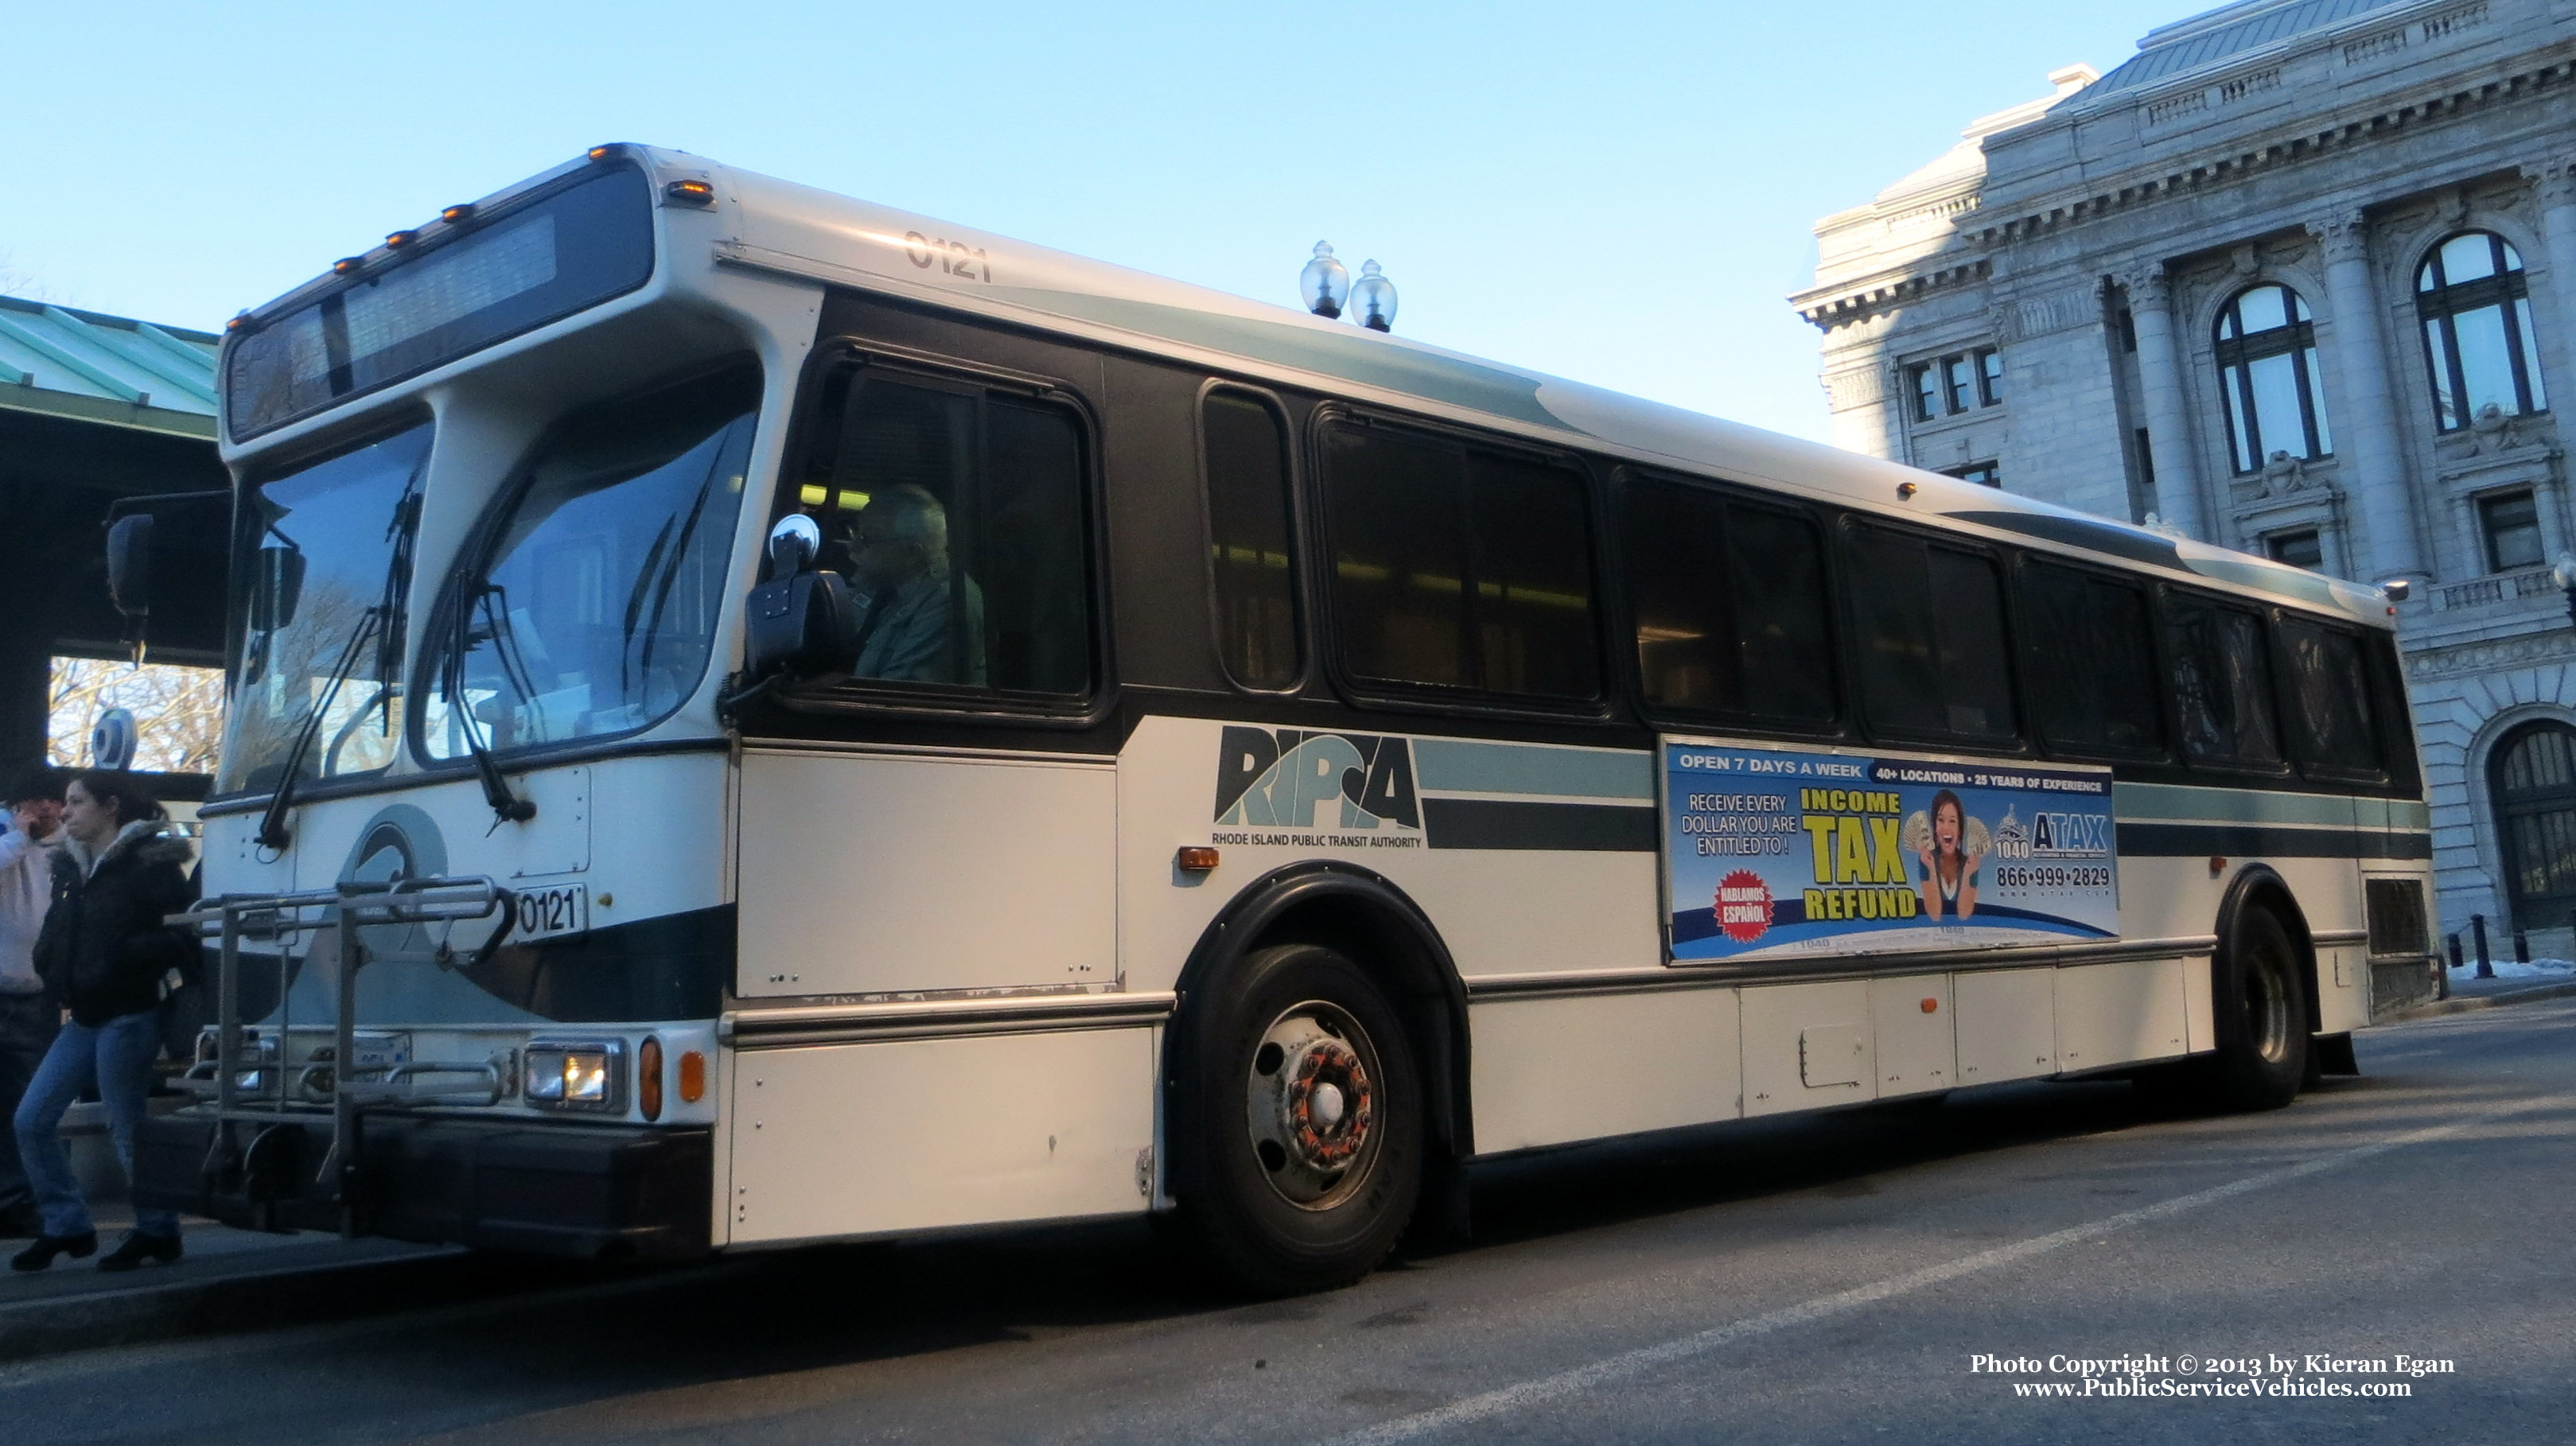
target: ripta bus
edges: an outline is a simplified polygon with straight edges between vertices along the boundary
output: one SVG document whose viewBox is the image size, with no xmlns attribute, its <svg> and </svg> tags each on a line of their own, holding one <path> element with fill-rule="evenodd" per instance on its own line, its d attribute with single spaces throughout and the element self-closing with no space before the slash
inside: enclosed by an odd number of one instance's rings
<svg viewBox="0 0 2576 1446">
<path fill-rule="evenodd" d="M 1548 1146 L 2030 1079 L 2129 1074 L 2227 1108 L 2275 1107 L 2351 1059 L 2350 1032 L 2428 987 L 2428 819 L 2385 597 L 2325 576 L 643 146 L 611 145 L 407 231 L 231 324 L 222 356 L 223 452 L 235 478 L 229 737 L 204 819 L 205 1026 L 187 1108 L 152 1122 L 142 1196 L 228 1219 L 605 1258 L 663 1258 L 1042 1221 L 1167 1213 L 1232 1278 L 1264 1292 L 1328 1287 L 1370 1271 L 1419 1212 L 1456 1216 L 1469 1163 Z"/>
</svg>

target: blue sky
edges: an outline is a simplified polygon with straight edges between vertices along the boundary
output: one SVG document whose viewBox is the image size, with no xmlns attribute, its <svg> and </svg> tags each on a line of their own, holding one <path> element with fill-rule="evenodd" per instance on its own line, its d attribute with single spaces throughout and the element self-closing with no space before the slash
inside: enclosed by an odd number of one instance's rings
<svg viewBox="0 0 2576 1446">
<path fill-rule="evenodd" d="M 2078 60 L 2107 70 L 2185 6 L 2023 0 L 1929 3 L 1186 5 L 946 3 L 452 3 L 419 7 L 246 0 L 233 4 L 22 5 L 10 21 L 10 180 L 0 188 L 0 284 L 65 304 L 207 328 L 401 227 L 610 139 L 648 142 L 1223 289 L 1293 304 L 1297 269 L 1318 237 L 1353 264 L 1376 257 L 1400 288 L 1399 332 L 1428 341 L 1805 436 L 1826 435 L 1815 335 L 1782 301 L 1811 277 L 1815 218 L 1858 202 L 1947 147 L 1971 117 L 2046 93 L 2045 71 Z"/>
</svg>

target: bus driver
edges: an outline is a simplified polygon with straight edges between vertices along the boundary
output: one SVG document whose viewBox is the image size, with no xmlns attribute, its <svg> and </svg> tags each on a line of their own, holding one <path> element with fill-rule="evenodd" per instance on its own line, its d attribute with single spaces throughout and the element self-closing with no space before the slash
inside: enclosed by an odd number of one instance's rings
<svg viewBox="0 0 2576 1446">
<path fill-rule="evenodd" d="M 972 578 L 959 579 L 963 588 L 953 591 L 946 510 L 925 488 L 905 482 L 878 490 L 858 516 L 847 544 L 852 582 L 862 609 L 852 675 L 861 678 L 986 686 L 987 676 L 983 645 L 983 598 Z M 961 590 L 966 617 L 963 638 L 953 637 L 952 599 Z"/>
</svg>

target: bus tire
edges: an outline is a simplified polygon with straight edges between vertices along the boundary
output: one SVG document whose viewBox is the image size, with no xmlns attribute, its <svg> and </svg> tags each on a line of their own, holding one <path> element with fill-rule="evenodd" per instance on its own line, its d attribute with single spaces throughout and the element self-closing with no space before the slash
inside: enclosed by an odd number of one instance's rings
<svg viewBox="0 0 2576 1446">
<path fill-rule="evenodd" d="M 2251 907 L 2242 910 L 2215 963 L 2213 996 L 2217 1050 L 2206 1066 L 2210 1104 L 2229 1111 L 2254 1111 L 2278 1108 L 2293 1100 L 2307 1080 L 2310 1047 L 2304 963 L 2288 929 L 2272 909 Z"/>
<path fill-rule="evenodd" d="M 1420 1195 L 1425 1133 L 1423 1094 L 1414 1054 L 1397 1011 L 1373 980 L 1342 954 L 1311 944 L 1289 944 L 1257 950 L 1226 971 L 1185 1039 L 1202 1090 L 1191 1148 L 1198 1152 L 1198 1188 L 1179 1202 L 1180 1223 L 1203 1259 L 1224 1281 L 1260 1295 L 1286 1295 L 1331 1288 L 1357 1280 L 1379 1265 L 1407 1226 Z"/>
</svg>

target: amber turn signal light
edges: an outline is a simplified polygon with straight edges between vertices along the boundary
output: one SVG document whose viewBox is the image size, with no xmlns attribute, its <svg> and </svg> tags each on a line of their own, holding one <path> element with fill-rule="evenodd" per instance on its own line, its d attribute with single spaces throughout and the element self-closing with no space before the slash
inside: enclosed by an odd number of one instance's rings
<svg viewBox="0 0 2576 1446">
<path fill-rule="evenodd" d="M 706 1086 L 706 1058 L 700 1051 L 683 1051 L 678 1064 L 678 1095 L 683 1102 L 695 1104 L 704 1098 Z"/>
<path fill-rule="evenodd" d="M 637 1094 L 640 1113 L 646 1121 L 658 1120 L 664 1106 L 663 1049 L 658 1038 L 648 1036 L 639 1048 L 637 1060 Z"/>
<path fill-rule="evenodd" d="M 1216 869 L 1219 863 L 1219 850 L 1211 846 L 1184 846 L 1178 849 L 1175 862 L 1177 867 L 1184 872 L 1204 873 Z"/>
</svg>

